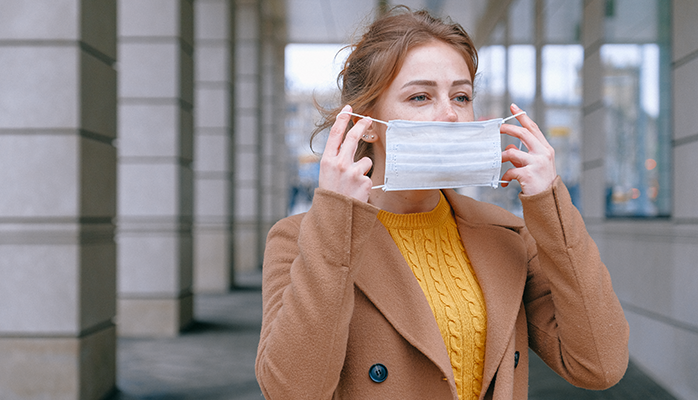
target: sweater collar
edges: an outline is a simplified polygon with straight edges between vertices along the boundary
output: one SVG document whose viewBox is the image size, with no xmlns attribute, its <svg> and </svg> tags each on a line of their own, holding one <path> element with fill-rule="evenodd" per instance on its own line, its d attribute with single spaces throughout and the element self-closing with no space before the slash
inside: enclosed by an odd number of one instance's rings
<svg viewBox="0 0 698 400">
<path fill-rule="evenodd" d="M 445 221 L 451 216 L 451 208 L 447 200 L 442 192 L 440 192 L 440 200 L 436 207 L 432 210 L 427 212 L 402 214 L 393 213 L 382 210 L 379 212 L 377 217 L 384 226 L 389 229 L 425 229 L 442 226 Z"/>
</svg>

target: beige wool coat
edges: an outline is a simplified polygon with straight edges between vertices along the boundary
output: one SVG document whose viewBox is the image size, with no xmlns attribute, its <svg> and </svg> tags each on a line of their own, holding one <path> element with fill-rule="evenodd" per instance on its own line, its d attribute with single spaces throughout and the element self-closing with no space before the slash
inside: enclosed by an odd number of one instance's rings
<svg viewBox="0 0 698 400">
<path fill-rule="evenodd" d="M 330 191 L 317 189 L 311 209 L 306 214 L 289 217 L 277 223 L 269 233 L 263 267 L 263 322 L 256 363 L 256 376 L 266 399 L 457 399 L 452 369 L 438 326 L 420 286 L 391 237 L 376 217 L 378 208 Z M 564 185 L 559 177 L 547 191 L 533 196 L 521 196 L 525 221 L 497 207 L 462 196 L 449 189 L 444 192 L 454 212 L 461 238 L 483 291 L 487 312 L 487 327 L 482 399 L 526 399 L 528 387 L 528 349 L 529 345 L 550 367 L 574 385 L 596 390 L 610 387 L 623 377 L 628 361 L 628 325 L 611 285 L 610 277 Z M 369 369 L 377 362 L 385 366 L 388 376 L 381 384 L 369 379 Z"/>
</svg>

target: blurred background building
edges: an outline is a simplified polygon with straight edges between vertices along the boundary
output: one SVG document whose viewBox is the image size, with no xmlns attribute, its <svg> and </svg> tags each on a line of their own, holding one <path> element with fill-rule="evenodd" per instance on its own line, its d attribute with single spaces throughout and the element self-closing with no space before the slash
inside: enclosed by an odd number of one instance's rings
<svg viewBox="0 0 698 400">
<path fill-rule="evenodd" d="M 197 294 L 223 292 L 234 289 L 236 273 L 260 269 L 266 232 L 279 218 L 308 209 L 317 180 L 318 157 L 307 144 L 318 115 L 313 104 L 336 104 L 336 68 L 343 58 L 340 48 L 362 32 L 356 28 L 393 3 L 381 0 L 0 0 L 0 317 L 0 399 L 99 399 L 115 388 L 117 337 L 173 337 L 191 322 Z M 698 149 L 698 130 L 692 120 L 698 108 L 698 2 L 687 0 L 412 0 L 401 3 L 451 17 L 471 33 L 480 51 L 480 68 L 476 81 L 476 118 L 506 117 L 512 100 L 530 113 L 556 149 L 558 168 L 599 247 L 631 326 L 630 349 L 633 360 L 679 399 L 698 399 L 698 190 L 689 178 L 698 172 L 692 156 Z M 469 195 L 521 214 L 517 188 L 466 190 Z M 301 73 L 325 80 L 302 82 Z M 322 136 L 315 145 L 316 153 L 323 149 Z"/>
</svg>

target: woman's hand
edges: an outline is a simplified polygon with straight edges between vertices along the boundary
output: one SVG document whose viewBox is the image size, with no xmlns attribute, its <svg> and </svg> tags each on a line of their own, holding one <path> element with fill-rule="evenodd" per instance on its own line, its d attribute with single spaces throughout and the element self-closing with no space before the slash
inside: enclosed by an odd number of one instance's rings
<svg viewBox="0 0 698 400">
<path fill-rule="evenodd" d="M 372 162 L 367 156 L 354 163 L 354 155 L 357 149 L 359 141 L 373 122 L 367 118 L 362 118 L 351 128 L 343 140 L 343 135 L 351 116 L 347 114 L 339 114 L 331 130 L 320 162 L 319 187 L 336 192 L 366 202 L 372 187 L 372 180 L 366 175 L 372 166 Z M 351 107 L 347 105 L 342 111 L 352 112 Z"/>
<path fill-rule="evenodd" d="M 543 192 L 553 183 L 557 175 L 555 164 L 555 152 L 538 127 L 525 113 L 517 117 L 522 127 L 509 124 L 503 124 L 500 129 L 501 133 L 520 139 L 527 148 L 528 152 L 521 151 L 514 145 L 509 145 L 502 153 L 502 162 L 511 162 L 515 167 L 507 170 L 500 180 L 505 181 L 518 180 L 525 195 L 533 195 Z M 521 112 L 517 105 L 511 104 L 512 115 Z M 502 187 L 508 186 L 505 182 Z"/>
</svg>

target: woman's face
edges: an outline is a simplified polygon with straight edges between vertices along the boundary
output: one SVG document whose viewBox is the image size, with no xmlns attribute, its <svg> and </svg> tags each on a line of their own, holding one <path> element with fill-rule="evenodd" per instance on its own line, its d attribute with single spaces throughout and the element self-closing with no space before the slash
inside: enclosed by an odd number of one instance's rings
<svg viewBox="0 0 698 400">
<path fill-rule="evenodd" d="M 387 89 L 379 98 L 371 116 L 385 121 L 399 119 L 403 120 L 465 122 L 474 120 L 473 105 L 473 86 L 471 74 L 463 56 L 448 44 L 438 41 L 433 41 L 409 50 L 399 73 Z"/>
</svg>

